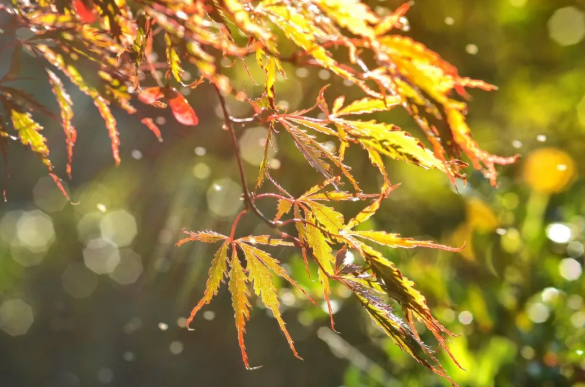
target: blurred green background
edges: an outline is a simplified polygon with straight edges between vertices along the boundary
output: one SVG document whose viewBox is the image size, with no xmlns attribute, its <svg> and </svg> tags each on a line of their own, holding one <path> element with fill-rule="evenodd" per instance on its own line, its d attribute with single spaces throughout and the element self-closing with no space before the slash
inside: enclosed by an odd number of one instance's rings
<svg viewBox="0 0 585 387">
<path fill-rule="evenodd" d="M 162 144 L 134 118 L 119 113 L 122 164 L 115 168 L 105 127 L 91 101 L 68 84 L 75 106 L 75 123 L 80 135 L 74 152 L 73 179 L 66 182 L 75 206 L 66 202 L 33 154 L 13 145 L 9 150 L 10 178 L 1 180 L 9 198 L 0 208 L 0 386 L 237 386 L 272 387 L 444 386 L 449 385 L 402 352 L 369 319 L 343 288 L 334 287 L 332 300 L 339 336 L 330 330 L 328 315 L 285 286 L 281 291 L 284 318 L 304 362 L 294 359 L 274 319 L 259 306 L 253 311 L 246 339 L 252 366 L 263 365 L 259 370 L 245 371 L 240 356 L 229 295 L 224 285 L 217 298 L 196 317 L 192 331 L 185 330 L 185 318 L 203 293 L 208 267 L 216 246 L 192 244 L 174 248 L 182 229 L 227 231 L 242 204 L 239 179 L 227 133 L 221 129 L 217 99 L 208 85 L 202 85 L 187 96 L 201 119 L 196 128 L 179 126 L 167 111 L 153 111 L 165 137 Z M 498 155 L 521 154 L 518 164 L 501 169 L 500 186 L 495 190 L 479 173 L 469 170 L 467 186 L 454 189 L 445 176 L 394 162 L 387 163 L 393 183 L 401 182 L 369 226 L 418 238 L 429 238 L 465 248 L 460 254 L 426 250 L 385 252 L 427 297 L 429 305 L 441 322 L 460 336 L 452 340 L 451 350 L 467 371 L 459 370 L 446 356 L 440 355 L 453 379 L 461 386 L 585 386 L 585 318 L 583 260 L 585 225 L 585 0 L 419 0 L 407 15 L 411 30 L 403 32 L 426 44 L 460 69 L 461 74 L 499 85 L 498 93 L 471 92 L 469 122 L 481 147 Z M 286 67 L 288 79 L 277 83 L 277 97 L 292 109 L 310 107 L 322 84 L 332 82 L 328 98 L 344 93 L 350 99 L 360 96 L 359 91 L 336 80 L 325 70 Z M 298 194 L 319 180 L 284 135 L 279 135 L 271 173 L 286 188 Z M 254 183 L 266 129 L 250 125 L 237 127 L 250 183 Z M 52 160 L 65 176 L 65 138 L 58 123 L 43 120 Z M 320 298 L 318 284 L 307 278 L 299 255 L 278 248 L 272 252 L 315 297 Z M 378 186 L 362 154 L 349 152 L 350 162 L 364 186 L 372 190 Z M 51 91 L 43 79 L 20 84 L 56 110 Z M 420 136 L 412 120 L 403 112 L 395 111 L 376 116 Z M 236 85 L 257 96 L 262 88 L 253 85 L 240 65 L 228 70 Z M 263 234 L 270 231 L 251 215 L 243 219 L 237 232 Z M 369 1 L 381 15 L 398 6 L 401 1 Z M 25 75 L 39 74 L 40 67 L 29 57 L 22 66 Z M 231 102 L 230 109 L 235 117 L 251 114 L 245 105 Z M 0 53 L 0 75 L 9 67 L 9 50 Z M 269 201 L 262 210 L 272 214 L 275 208 Z"/>
</svg>

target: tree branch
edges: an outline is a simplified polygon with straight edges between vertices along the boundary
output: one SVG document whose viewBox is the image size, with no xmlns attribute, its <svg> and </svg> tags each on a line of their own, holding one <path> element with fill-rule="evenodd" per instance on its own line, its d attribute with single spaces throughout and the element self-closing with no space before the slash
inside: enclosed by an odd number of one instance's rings
<svg viewBox="0 0 585 387">
<path fill-rule="evenodd" d="M 233 120 L 227 109 L 226 100 L 217 86 L 214 83 L 213 86 L 220 102 L 224 118 L 224 126 L 229 133 L 237 162 L 240 178 L 242 184 L 245 206 L 245 210 L 251 210 L 266 223 L 275 229 L 277 227 L 277 223 L 266 217 L 256 206 L 248 187 L 244 169 L 244 167 L 237 139 L 233 126 Z"/>
</svg>

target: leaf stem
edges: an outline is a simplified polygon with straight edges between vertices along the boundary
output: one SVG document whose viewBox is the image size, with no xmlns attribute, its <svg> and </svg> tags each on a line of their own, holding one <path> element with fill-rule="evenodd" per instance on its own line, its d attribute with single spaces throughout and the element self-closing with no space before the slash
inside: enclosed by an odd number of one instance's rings
<svg viewBox="0 0 585 387">
<path fill-rule="evenodd" d="M 236 228 L 239 221 L 242 216 L 247 213 L 247 211 L 249 210 L 245 209 L 239 213 L 235 219 L 232 225 L 231 231 L 229 239 L 231 241 L 233 241 Z"/>
</svg>

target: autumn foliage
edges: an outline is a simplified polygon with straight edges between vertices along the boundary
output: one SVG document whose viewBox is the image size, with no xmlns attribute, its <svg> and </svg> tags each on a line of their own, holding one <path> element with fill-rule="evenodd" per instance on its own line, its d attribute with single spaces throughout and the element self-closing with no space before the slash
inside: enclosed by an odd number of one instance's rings
<svg viewBox="0 0 585 387">
<path fill-rule="evenodd" d="M 49 160 L 49 150 L 35 117 L 41 113 L 61 120 L 69 159 L 65 172 L 70 176 L 77 131 L 72 124 L 73 104 L 61 78 L 65 77 L 93 100 L 105 123 L 115 162 L 120 163 L 118 130 L 122 130 L 111 111 L 112 105 L 139 116 L 142 123 L 160 139 L 161 133 L 151 117 L 143 114 L 136 102 L 171 111 L 179 125 L 196 126 L 199 118 L 177 87 L 195 88 L 203 82 L 211 84 L 219 100 L 244 188 L 245 210 L 235 218 L 230 236 L 209 231 L 189 232 L 177 245 L 192 241 L 220 244 L 212 262 L 204 296 L 191 313 L 189 323 L 225 281 L 232 295 L 237 333 L 245 366 L 249 367 L 244 338 L 253 293 L 272 311 L 295 356 L 299 357 L 279 311 L 279 301 L 272 277 L 279 276 L 308 295 L 263 246 L 300 249 L 307 267 L 316 265 L 324 299 L 329 305 L 330 281 L 338 281 L 351 291 L 377 325 L 417 361 L 448 379 L 431 348 L 420 340 L 414 321 L 423 323 L 448 353 L 447 338 L 452 335 L 431 313 L 424 297 L 381 251 L 380 247 L 454 249 L 428 241 L 418 241 L 383 231 L 365 231 L 360 226 L 375 213 L 394 188 L 384 166 L 389 159 L 443 172 L 453 182 L 464 177 L 465 163 L 456 159 L 462 154 L 495 185 L 497 165 L 513 164 L 515 157 L 498 157 L 481 150 L 466 123 L 466 88 L 495 89 L 493 85 L 459 76 L 457 69 L 422 44 L 400 34 L 410 4 L 405 4 L 382 18 L 365 4 L 355 0 L 215 0 L 40 0 L 36 2 L 13 0 L 12 5 L 0 7 L 10 20 L 3 33 L 14 36 L 14 48 L 3 48 L 2 56 L 12 51 L 12 66 L 0 80 L 0 99 L 4 112 L 0 125 L 2 151 L 19 142 L 37 154 L 60 187 L 59 174 Z M 286 76 L 282 63 L 323 68 L 361 89 L 363 98 L 347 102 L 344 96 L 328 93 L 325 84 L 313 106 L 291 112 L 275 103 L 279 75 Z M 272 137 L 289 136 L 312 169 L 322 176 L 322 182 L 296 198 L 271 177 L 267 166 Z M 267 126 L 269 133 L 255 188 L 247 187 L 233 123 L 254 122 Z M 59 118 L 25 92 L 9 85 L 27 75 L 19 72 L 23 50 L 32 55 L 43 67 L 61 110 Z M 228 58 L 232 66 L 241 66 L 247 71 L 245 59 L 252 55 L 265 74 L 263 97 L 251 99 L 222 73 L 221 58 Z M 350 146 L 362 148 L 382 180 L 378 192 L 364 192 L 350 166 L 345 163 L 345 153 Z M 373 121 L 367 115 L 393 109 L 406 109 L 430 148 L 410 133 L 390 123 Z M 274 234 L 234 238 L 239 219 L 251 213 L 273 228 Z M 231 117 L 224 98 L 229 95 L 254 109 L 252 117 Z M 333 206 L 340 201 L 364 202 L 363 209 L 349 220 Z M 268 217 L 255 206 L 258 200 L 274 201 L 276 216 Z M 198 72 L 199 80 L 184 85 L 182 74 L 186 66 Z M 363 265 L 346 264 L 345 257 L 348 249 L 362 257 Z M 285 40 L 298 48 L 292 55 L 284 56 L 278 51 Z M 14 32 L 21 27 L 32 31 L 32 37 L 20 40 Z M 337 152 L 324 145 L 323 138 L 337 142 Z"/>
</svg>

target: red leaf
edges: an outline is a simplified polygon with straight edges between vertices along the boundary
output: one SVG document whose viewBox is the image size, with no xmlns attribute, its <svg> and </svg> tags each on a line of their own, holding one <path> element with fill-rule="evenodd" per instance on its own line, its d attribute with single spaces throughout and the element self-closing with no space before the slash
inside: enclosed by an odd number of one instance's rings
<svg viewBox="0 0 585 387">
<path fill-rule="evenodd" d="M 176 90 L 172 89 L 172 93 L 169 93 L 169 104 L 174 116 L 175 116 L 176 120 L 184 125 L 193 126 L 198 124 L 198 118 L 195 112 L 189 104 L 185 97 Z"/>
<path fill-rule="evenodd" d="M 168 101 L 176 120 L 184 125 L 193 126 L 198 124 L 198 118 L 195 112 L 181 93 L 173 88 L 150 87 L 144 90 L 137 97 L 144 103 L 159 107 L 157 101 L 162 98 L 165 97 Z"/>
<path fill-rule="evenodd" d="M 86 23 L 92 23 L 96 21 L 97 17 L 95 9 L 89 7 L 81 0 L 74 0 L 73 5 L 77 14 L 81 20 Z"/>
<path fill-rule="evenodd" d="M 146 104 L 153 104 L 164 96 L 163 90 L 159 87 L 152 87 L 146 89 L 139 93 L 138 97 L 140 101 Z"/>
</svg>

